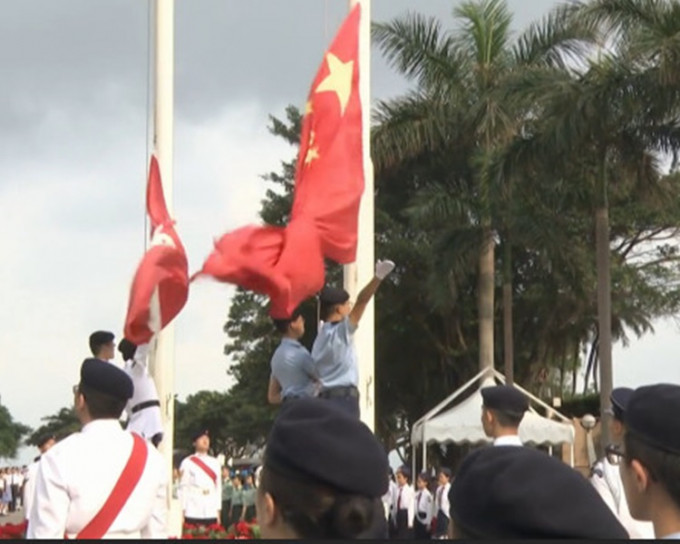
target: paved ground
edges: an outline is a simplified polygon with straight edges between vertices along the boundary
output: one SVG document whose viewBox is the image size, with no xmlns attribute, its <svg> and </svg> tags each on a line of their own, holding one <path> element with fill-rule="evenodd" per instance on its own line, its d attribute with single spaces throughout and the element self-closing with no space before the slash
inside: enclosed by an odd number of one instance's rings
<svg viewBox="0 0 680 544">
<path fill-rule="evenodd" d="M 11 513 L 5 516 L 0 516 L 0 525 L 10 523 L 15 524 L 21 522 L 24 518 L 24 512 L 22 511 Z"/>
</svg>

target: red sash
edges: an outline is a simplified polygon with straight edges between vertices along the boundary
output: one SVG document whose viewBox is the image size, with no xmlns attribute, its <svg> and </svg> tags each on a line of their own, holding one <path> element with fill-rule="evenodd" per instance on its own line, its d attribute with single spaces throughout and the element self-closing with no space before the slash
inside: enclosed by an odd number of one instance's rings
<svg viewBox="0 0 680 544">
<path fill-rule="evenodd" d="M 119 514 L 137 485 L 142 475 L 148 455 L 148 447 L 144 439 L 131 432 L 133 439 L 133 447 L 130 456 L 109 497 L 94 518 L 77 534 L 76 539 L 101 539 L 107 532 Z"/>
<path fill-rule="evenodd" d="M 213 470 L 208 466 L 199 458 L 195 456 L 190 457 L 190 459 L 193 462 L 205 472 L 211 479 L 216 486 L 217 484 L 217 476 Z"/>
</svg>

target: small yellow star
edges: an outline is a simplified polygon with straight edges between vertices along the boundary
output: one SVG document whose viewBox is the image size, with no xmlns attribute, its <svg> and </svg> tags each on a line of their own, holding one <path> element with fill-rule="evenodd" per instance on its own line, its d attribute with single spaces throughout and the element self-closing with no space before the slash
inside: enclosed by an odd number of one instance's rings
<svg viewBox="0 0 680 544">
<path fill-rule="evenodd" d="M 331 91 L 336 93 L 340 102 L 341 114 L 343 116 L 351 94 L 352 88 L 353 66 L 354 60 L 344 63 L 337 58 L 334 54 L 328 52 L 326 59 L 330 73 L 319 85 L 315 91 L 317 93 Z"/>
<path fill-rule="evenodd" d="M 312 101 L 307 101 L 305 108 L 305 115 L 307 115 L 313 113 Z"/>
<path fill-rule="evenodd" d="M 309 148 L 304 161 L 305 165 L 309 165 L 314 160 L 318 159 L 320 157 L 319 156 L 317 148 L 313 147 Z"/>
</svg>

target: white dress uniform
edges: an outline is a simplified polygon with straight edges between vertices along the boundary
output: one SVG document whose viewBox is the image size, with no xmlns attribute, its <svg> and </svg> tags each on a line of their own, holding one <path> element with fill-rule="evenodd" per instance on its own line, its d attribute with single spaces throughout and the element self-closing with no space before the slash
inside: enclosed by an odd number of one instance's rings
<svg viewBox="0 0 680 544">
<path fill-rule="evenodd" d="M 27 469 L 23 493 L 23 504 L 25 509 L 26 517 L 28 517 L 31 509 L 35 491 L 35 482 L 38 470 L 39 458 L 38 460 L 30 464 Z"/>
<path fill-rule="evenodd" d="M 181 479 L 180 479 L 179 494 L 185 518 L 189 518 L 205 520 L 215 518 L 219 519 L 218 513 L 221 509 L 222 503 L 222 498 L 221 466 L 217 459 L 206 454 L 197 453 L 184 459 L 180 466 Z M 217 478 L 215 483 L 198 464 L 190 459 L 194 456 L 198 458 L 213 471 Z"/>
<path fill-rule="evenodd" d="M 520 439 L 518 435 L 505 435 L 494 439 L 493 444 L 495 446 L 524 446 Z"/>
<path fill-rule="evenodd" d="M 110 495 L 128 461 L 133 445 L 132 433 L 122 430 L 118 421 L 114 419 L 99 419 L 86 424 L 81 432 L 73 434 L 57 444 L 41 457 L 36 477 L 34 501 L 30 512 L 27 539 L 53 539 L 74 538 L 95 517 Z M 146 464 L 141 477 L 124 506 L 103 538 L 167 538 L 167 509 L 166 494 L 167 480 L 163 458 L 155 448 L 149 446 Z"/>
<path fill-rule="evenodd" d="M 405 484 L 402 486 L 397 486 L 394 490 L 392 509 L 392 517 L 393 523 L 397 526 L 397 530 L 405 528 L 400 526 L 399 518 L 401 511 L 401 516 L 406 515 L 405 520 L 407 529 L 412 529 L 413 527 L 415 514 L 415 495 L 413 487 L 409 484 Z"/>
<path fill-rule="evenodd" d="M 450 518 L 450 511 L 449 492 L 452 484 L 448 482 L 444 485 L 438 485 L 434 498 L 433 516 L 437 519 L 437 526 L 435 535 L 438 537 L 448 538 L 447 531 Z"/>
<path fill-rule="evenodd" d="M 148 343 L 137 347 L 133 359 L 125 362 L 124 370 L 130 377 L 133 383 L 134 389 L 133 395 L 126 407 L 126 411 L 128 418 L 128 423 L 126 430 L 136 433 L 149 441 L 155 435 L 163 432 L 162 419 L 158 393 L 153 379 L 148 372 L 147 363 Z"/>
<path fill-rule="evenodd" d="M 426 487 L 425 489 L 416 491 L 415 494 L 415 511 L 416 523 L 420 524 L 425 532 L 429 531 L 433 515 L 433 500 L 431 492 Z M 416 539 L 420 535 L 416 532 Z"/>
<path fill-rule="evenodd" d="M 592 470 L 591 482 L 603 500 L 617 517 L 619 521 L 628 532 L 631 539 L 654 539 L 654 531 L 652 522 L 645 522 L 634 520 L 630 514 L 620 475 L 618 466 L 613 465 L 605 458 L 596 463 Z"/>
<path fill-rule="evenodd" d="M 382 500 L 383 506 L 385 511 L 385 515 L 386 519 L 389 519 L 391 515 L 393 500 L 397 488 L 397 484 L 390 478 L 387 492 L 383 495 Z"/>
</svg>

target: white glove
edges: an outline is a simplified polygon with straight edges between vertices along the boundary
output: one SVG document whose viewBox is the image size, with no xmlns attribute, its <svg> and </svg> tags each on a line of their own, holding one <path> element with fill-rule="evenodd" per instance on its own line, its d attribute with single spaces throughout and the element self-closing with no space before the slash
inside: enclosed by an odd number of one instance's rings
<svg viewBox="0 0 680 544">
<path fill-rule="evenodd" d="M 376 264 L 375 273 L 375 277 L 382 280 L 388 275 L 392 272 L 395 267 L 394 262 L 387 260 L 383 261 L 379 259 Z"/>
</svg>

